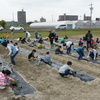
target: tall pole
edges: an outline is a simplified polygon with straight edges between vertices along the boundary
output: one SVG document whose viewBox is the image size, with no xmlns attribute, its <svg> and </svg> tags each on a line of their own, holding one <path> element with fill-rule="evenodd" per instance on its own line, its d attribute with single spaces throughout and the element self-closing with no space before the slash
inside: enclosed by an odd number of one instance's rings
<svg viewBox="0 0 100 100">
<path fill-rule="evenodd" d="M 53 13 L 52 15 L 52 23 L 53 21 Z"/>
<path fill-rule="evenodd" d="M 91 16 L 90 21 L 90 30 L 92 27 L 92 14 L 93 6 L 92 8 L 93 4 L 92 3 L 88 6 L 90 6 L 90 18 Z"/>
<path fill-rule="evenodd" d="M 14 26 L 14 13 L 12 13 L 13 23 Z"/>
</svg>

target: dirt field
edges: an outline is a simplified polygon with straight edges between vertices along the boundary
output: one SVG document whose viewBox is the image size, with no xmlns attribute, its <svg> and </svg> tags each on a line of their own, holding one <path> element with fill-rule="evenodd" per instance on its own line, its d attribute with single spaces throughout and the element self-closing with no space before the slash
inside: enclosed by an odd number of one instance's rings
<svg viewBox="0 0 100 100">
<path fill-rule="evenodd" d="M 36 63 L 34 62 L 29 62 L 27 59 L 27 55 L 26 55 L 23 53 L 19 52 L 17 56 L 16 55 L 15 60 L 17 64 L 13 69 L 21 75 L 27 83 L 28 83 L 34 88 L 37 90 L 35 94 L 26 95 L 26 97 L 15 96 L 11 88 L 9 87 L 8 87 L 4 90 L 0 90 L 0 100 L 99 100 L 100 98 L 100 94 L 99 96 L 100 90 L 100 65 L 85 61 L 79 61 L 75 58 L 70 57 L 66 55 L 54 55 L 56 54 L 52 51 L 50 51 L 50 55 L 52 56 L 52 59 L 60 63 L 65 64 L 69 60 L 71 60 L 73 64 L 72 68 L 79 71 L 83 72 L 92 76 L 96 78 L 95 80 L 90 82 L 86 82 L 82 81 L 78 78 L 71 76 L 67 78 L 63 78 L 58 74 L 58 70 L 57 69 L 44 64 L 39 65 L 41 66 L 36 66 Z M 48 51 L 44 49 L 43 50 L 37 49 L 36 47 L 30 47 L 26 44 L 23 44 L 19 43 L 19 47 L 32 51 L 31 50 L 34 48 L 36 49 L 38 54 L 43 55 Z M 7 57 L 8 51 L 4 47 L 0 45 L 0 55 L 10 66 L 10 60 L 8 56 Z M 74 37 L 75 38 L 77 39 L 78 38 Z"/>
</svg>

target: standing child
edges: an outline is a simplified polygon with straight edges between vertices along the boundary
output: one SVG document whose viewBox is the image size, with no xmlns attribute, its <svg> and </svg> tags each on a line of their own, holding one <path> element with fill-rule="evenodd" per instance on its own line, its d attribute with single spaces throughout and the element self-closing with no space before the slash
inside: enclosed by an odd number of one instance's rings
<svg viewBox="0 0 100 100">
<path fill-rule="evenodd" d="M 14 37 L 14 33 L 12 29 L 11 31 L 11 38 L 13 41 Z"/>
</svg>

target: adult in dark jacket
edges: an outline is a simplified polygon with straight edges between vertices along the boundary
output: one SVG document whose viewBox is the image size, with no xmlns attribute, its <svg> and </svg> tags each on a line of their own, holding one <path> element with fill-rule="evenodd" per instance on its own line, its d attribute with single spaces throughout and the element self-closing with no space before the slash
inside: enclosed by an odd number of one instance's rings
<svg viewBox="0 0 100 100">
<path fill-rule="evenodd" d="M 55 35 L 51 32 L 53 31 L 49 31 L 49 36 L 48 36 L 50 40 L 51 48 L 53 47 L 53 40 L 55 37 Z"/>
<path fill-rule="evenodd" d="M 85 35 L 85 39 L 87 42 L 87 51 L 90 46 L 91 46 L 91 42 L 93 37 L 90 30 L 89 30 L 87 34 Z"/>
</svg>

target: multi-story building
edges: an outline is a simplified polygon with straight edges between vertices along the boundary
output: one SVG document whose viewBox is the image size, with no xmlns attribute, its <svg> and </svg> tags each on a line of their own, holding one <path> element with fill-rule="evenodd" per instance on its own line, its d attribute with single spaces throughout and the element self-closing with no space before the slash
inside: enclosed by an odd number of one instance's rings
<svg viewBox="0 0 100 100">
<path fill-rule="evenodd" d="M 17 14 L 18 22 L 21 24 L 26 24 L 26 13 L 22 8 L 22 11 L 18 11 Z"/>
<path fill-rule="evenodd" d="M 78 20 L 78 15 L 66 15 L 66 13 L 63 14 L 65 15 L 59 15 L 59 17 L 58 21 L 69 21 L 67 20 L 72 21 Z"/>
<path fill-rule="evenodd" d="M 100 18 L 97 18 L 94 20 L 99 21 L 100 21 Z"/>
<path fill-rule="evenodd" d="M 42 17 L 40 18 L 40 22 L 46 22 L 46 19 Z"/>
<path fill-rule="evenodd" d="M 88 21 L 91 20 L 91 16 L 86 16 L 84 13 L 84 21 Z"/>
</svg>

